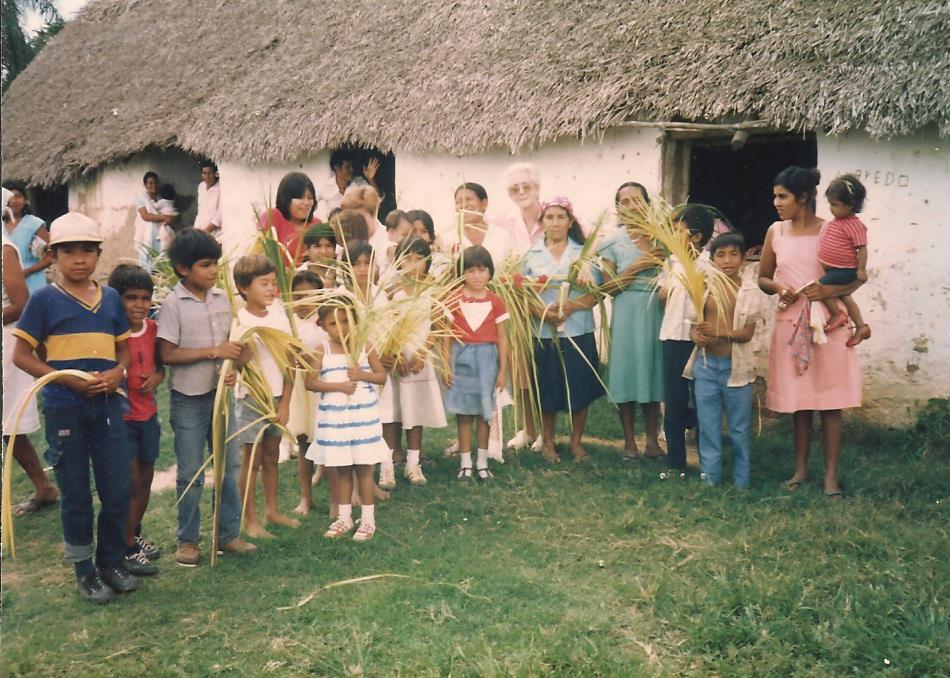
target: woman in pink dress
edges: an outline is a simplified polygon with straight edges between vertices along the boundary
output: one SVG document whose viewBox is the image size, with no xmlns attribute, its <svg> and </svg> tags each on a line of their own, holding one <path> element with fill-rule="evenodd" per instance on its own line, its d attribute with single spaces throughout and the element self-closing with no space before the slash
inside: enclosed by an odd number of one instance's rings
<svg viewBox="0 0 950 678">
<path fill-rule="evenodd" d="M 286 248 L 286 253 L 293 261 L 295 267 L 301 263 L 304 253 L 303 234 L 317 222 L 312 218 L 316 204 L 316 192 L 313 184 L 307 175 L 299 172 L 291 172 L 284 176 L 278 186 L 274 207 L 260 216 L 259 227 L 263 231 L 273 226 L 278 241 Z"/>
<path fill-rule="evenodd" d="M 844 496 L 837 475 L 842 436 L 842 409 L 861 406 L 862 378 L 856 350 L 845 346 L 850 334 L 845 327 L 827 333 L 827 343 L 815 343 L 809 324 L 809 302 L 841 296 L 857 289 L 857 284 L 842 286 L 823 285 L 816 282 L 824 273 L 818 258 L 818 241 L 825 222 L 814 214 L 814 202 L 820 177 L 818 170 L 792 166 L 782 171 L 773 182 L 774 202 L 780 221 L 773 223 L 767 233 L 761 256 L 759 286 L 768 295 L 780 295 L 769 357 L 766 406 L 773 411 L 794 414 L 795 473 L 783 485 L 787 490 L 795 491 L 806 482 L 814 409 L 820 412 L 825 463 L 824 492 L 830 498 L 840 499 Z"/>
</svg>

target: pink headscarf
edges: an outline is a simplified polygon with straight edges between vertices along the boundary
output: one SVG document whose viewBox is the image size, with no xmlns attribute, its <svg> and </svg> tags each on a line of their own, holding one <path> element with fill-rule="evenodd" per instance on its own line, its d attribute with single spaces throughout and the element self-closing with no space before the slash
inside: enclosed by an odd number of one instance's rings
<svg viewBox="0 0 950 678">
<path fill-rule="evenodd" d="M 589 235 L 589 230 L 580 221 L 576 216 L 571 202 L 566 196 L 558 195 L 541 202 L 541 210 L 539 214 L 539 221 L 547 208 L 551 206 L 557 206 L 566 210 L 572 219 L 577 222 L 585 236 Z"/>
</svg>

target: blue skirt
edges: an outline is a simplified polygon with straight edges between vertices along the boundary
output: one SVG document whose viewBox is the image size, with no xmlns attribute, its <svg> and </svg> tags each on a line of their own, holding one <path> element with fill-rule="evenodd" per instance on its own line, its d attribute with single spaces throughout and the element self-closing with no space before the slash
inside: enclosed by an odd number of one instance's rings
<svg viewBox="0 0 950 678">
<path fill-rule="evenodd" d="M 492 343 L 467 344 L 453 342 L 451 350 L 452 386 L 445 391 L 443 398 L 446 412 L 452 414 L 470 415 L 479 416 L 486 421 L 491 421 L 495 412 L 495 384 L 498 376 L 499 360 L 497 345 Z"/>
<path fill-rule="evenodd" d="M 595 400 L 606 393 L 599 377 L 600 363 L 594 333 L 589 333 L 568 338 L 563 336 L 556 342 L 551 338 L 536 339 L 534 353 L 537 372 L 540 405 L 541 411 L 554 412 L 574 412 L 585 409 Z"/>
</svg>

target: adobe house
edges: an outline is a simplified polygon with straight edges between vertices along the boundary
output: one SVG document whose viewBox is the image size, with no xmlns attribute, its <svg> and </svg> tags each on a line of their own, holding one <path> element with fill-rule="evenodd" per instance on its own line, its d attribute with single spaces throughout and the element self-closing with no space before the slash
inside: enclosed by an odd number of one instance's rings
<svg viewBox="0 0 950 678">
<path fill-rule="evenodd" d="M 925 399 L 950 395 L 950 291 L 947 189 L 950 184 L 950 90 L 945 86 L 950 69 L 950 7 L 945 2 L 887 1 L 869 3 L 816 1 L 575 2 L 566 0 L 388 3 L 347 0 L 207 3 L 101 0 L 86 7 L 15 81 L 3 99 L 3 177 L 24 179 L 46 194 L 68 193 L 68 205 L 98 219 L 111 235 L 107 248 L 114 256 L 131 254 L 132 203 L 146 169 L 154 169 L 186 196 L 194 196 L 199 177 L 198 157 L 212 157 L 220 166 L 226 246 L 233 247 L 253 231 L 253 213 L 272 198 L 281 175 L 294 168 L 308 172 L 320 189 L 329 181 L 329 150 L 347 144 L 379 150 L 384 158 L 379 178 L 401 208 L 425 208 L 442 227 L 452 223 L 452 190 L 463 180 L 478 181 L 489 190 L 491 212 L 509 209 L 500 172 L 514 159 L 535 162 L 542 172 L 542 194 L 566 193 L 588 222 L 610 207 L 616 186 L 631 178 L 675 202 L 688 199 L 718 206 L 754 245 L 774 219 L 770 180 L 789 163 L 819 167 L 825 183 L 842 171 L 858 172 L 870 191 L 863 218 L 870 228 L 869 281 L 856 295 L 875 333 L 862 347 L 867 417 L 905 423 Z M 820 197 L 817 212 L 830 214 Z"/>
</svg>

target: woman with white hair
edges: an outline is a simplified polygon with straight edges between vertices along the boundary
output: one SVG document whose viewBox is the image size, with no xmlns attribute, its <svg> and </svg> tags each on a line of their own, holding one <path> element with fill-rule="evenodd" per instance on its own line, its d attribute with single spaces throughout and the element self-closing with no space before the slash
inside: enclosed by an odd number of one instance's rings
<svg viewBox="0 0 950 678">
<path fill-rule="evenodd" d="M 509 166 L 503 171 L 502 178 L 508 195 L 519 211 L 520 218 L 516 217 L 512 218 L 508 226 L 512 236 L 512 250 L 525 254 L 539 236 L 543 235 L 543 228 L 540 222 L 541 207 L 540 194 L 540 176 L 537 167 L 531 163 L 519 162 Z"/>
</svg>

